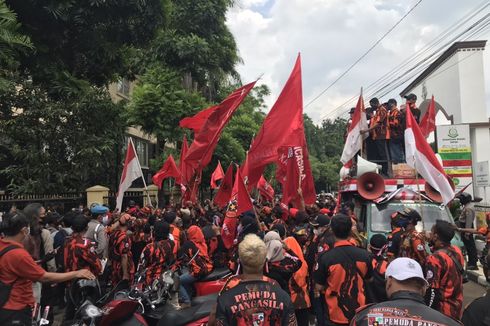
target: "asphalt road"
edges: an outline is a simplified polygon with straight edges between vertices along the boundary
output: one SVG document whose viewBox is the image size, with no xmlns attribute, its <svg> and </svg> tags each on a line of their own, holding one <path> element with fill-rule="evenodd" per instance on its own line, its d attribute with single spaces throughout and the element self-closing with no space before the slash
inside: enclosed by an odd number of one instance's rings
<svg viewBox="0 0 490 326">
<path fill-rule="evenodd" d="M 464 284 L 464 298 L 463 303 L 464 301 L 464 307 L 465 307 L 475 299 L 480 297 L 484 295 L 486 292 L 486 288 L 474 282 L 470 281 Z"/>
</svg>

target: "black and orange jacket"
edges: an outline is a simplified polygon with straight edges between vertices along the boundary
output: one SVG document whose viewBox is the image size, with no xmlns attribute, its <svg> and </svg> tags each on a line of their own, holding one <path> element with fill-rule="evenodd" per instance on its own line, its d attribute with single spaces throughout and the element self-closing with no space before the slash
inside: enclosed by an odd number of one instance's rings
<svg viewBox="0 0 490 326">
<path fill-rule="evenodd" d="M 305 309 L 311 307 L 311 303 L 309 295 L 308 286 L 308 266 L 304 258 L 303 254 L 302 249 L 297 240 L 293 237 L 289 237 L 284 240 L 284 242 L 287 246 L 299 259 L 302 263 L 301 268 L 294 272 L 293 276 L 290 280 L 289 287 L 291 295 L 291 299 L 296 310 L 297 309 Z"/>
<path fill-rule="evenodd" d="M 398 139 L 403 138 L 405 127 L 405 114 L 398 109 L 399 108 L 395 108 L 391 110 L 390 109 L 388 116 L 389 125 L 390 133 L 390 139 Z"/>
<path fill-rule="evenodd" d="M 173 248 L 174 255 L 177 255 L 178 251 L 179 251 L 181 246 L 183 242 L 182 233 L 180 229 L 176 226 L 173 224 L 171 224 L 170 227 L 170 233 L 172 234 L 174 243 L 174 250 Z"/>
<path fill-rule="evenodd" d="M 387 260 L 382 256 L 371 254 L 371 261 L 373 272 L 373 277 L 372 282 L 369 283 L 368 286 L 370 290 L 370 294 L 372 297 L 370 298 L 372 302 L 382 302 L 388 300 L 385 288 L 385 275 L 388 264 Z"/>
<path fill-rule="evenodd" d="M 425 236 L 414 229 L 410 231 L 405 231 L 401 236 L 401 240 L 399 253 L 398 257 L 407 257 L 416 260 L 421 266 L 425 271 L 425 266 L 427 259 L 428 254 L 426 248 Z"/>
<path fill-rule="evenodd" d="M 119 230 L 115 230 L 110 233 L 109 244 L 109 259 L 111 260 L 112 270 L 112 282 L 115 284 L 122 280 L 123 274 L 122 266 L 121 261 L 123 255 L 127 255 L 128 261 L 128 265 L 130 277 L 130 282 L 132 281 L 134 274 L 134 265 L 131 248 L 132 244 L 131 239 L 125 231 Z"/>
<path fill-rule="evenodd" d="M 334 248 L 323 254 L 319 258 L 316 270 L 313 275 L 316 283 L 326 288 L 325 295 L 327 320 L 334 323 L 341 324 L 348 324 L 350 320 L 354 317 L 356 310 L 366 304 L 365 281 L 371 278 L 372 274 L 372 269 L 371 260 L 367 251 L 356 247 L 346 240 L 342 240 L 335 243 Z"/>
<path fill-rule="evenodd" d="M 64 248 L 64 260 L 65 272 L 76 271 L 82 269 L 88 269 L 96 276 L 100 274 L 102 270 L 101 262 L 96 253 L 94 244 L 87 239 L 80 233 L 74 233 L 66 242 Z"/>
<path fill-rule="evenodd" d="M 400 247 L 401 241 L 401 237 L 403 233 L 403 229 L 399 227 L 397 227 L 392 230 L 392 232 L 388 235 L 387 240 L 388 241 L 387 256 L 390 258 L 397 258 L 399 254 Z"/>
<path fill-rule="evenodd" d="M 276 262 L 267 262 L 265 275 L 277 281 L 283 290 L 289 294 L 290 294 L 289 283 L 294 273 L 300 269 L 302 265 L 301 261 L 291 250 L 287 250 L 284 254 L 284 259 Z"/>
<path fill-rule="evenodd" d="M 390 139 L 390 131 L 388 119 L 388 112 L 386 108 L 382 105 L 378 107 L 374 116 L 371 120 L 371 126 L 377 126 L 371 130 L 371 136 L 373 140 L 379 140 Z"/>
<path fill-rule="evenodd" d="M 317 236 L 313 236 L 312 240 L 307 242 L 305 246 L 306 250 L 305 259 L 308 265 L 308 272 L 311 277 L 314 267 L 316 264 L 320 255 L 325 252 L 329 251 L 334 246 L 335 240 L 331 230 L 329 228 L 327 231 Z"/>
<path fill-rule="evenodd" d="M 446 315 L 458 320 L 462 317 L 463 291 L 463 274 L 464 259 L 460 249 L 454 246 L 450 246 L 436 251 L 428 257 L 426 266 L 427 270 L 426 278 L 429 283 L 431 290 L 430 306 Z M 459 262 L 458 266 L 455 262 Z"/>
<path fill-rule="evenodd" d="M 165 240 L 155 241 L 146 245 L 142 252 L 140 259 L 139 268 L 146 269 L 145 276 L 145 284 L 150 285 L 161 275 L 165 272 L 174 261 L 175 257 L 173 253 L 173 249 L 174 245 L 172 240 Z"/>
<path fill-rule="evenodd" d="M 201 230 L 198 226 L 193 225 L 188 229 L 187 234 L 188 241 L 183 244 L 179 252 L 178 259 L 178 264 L 187 266 L 191 274 L 196 278 L 201 278 L 212 272 L 213 268 L 212 262 L 209 256 L 207 247 L 204 236 Z"/>
</svg>

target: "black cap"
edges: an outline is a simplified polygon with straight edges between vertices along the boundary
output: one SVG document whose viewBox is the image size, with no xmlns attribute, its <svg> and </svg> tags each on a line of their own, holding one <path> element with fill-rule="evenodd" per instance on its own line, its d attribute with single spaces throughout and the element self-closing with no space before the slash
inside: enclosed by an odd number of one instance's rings
<svg viewBox="0 0 490 326">
<path fill-rule="evenodd" d="M 370 99 L 369 103 L 371 104 L 374 103 L 379 104 L 379 99 L 375 97 L 371 99 Z"/>
<path fill-rule="evenodd" d="M 310 222 L 311 225 L 315 227 L 319 227 L 328 226 L 330 223 L 331 219 L 328 215 L 320 214 L 314 219 L 314 220 Z"/>
<path fill-rule="evenodd" d="M 387 239 L 385 235 L 381 234 L 375 234 L 371 237 L 370 241 L 370 245 L 373 249 L 377 249 L 379 250 L 383 248 L 387 243 Z"/>
<path fill-rule="evenodd" d="M 389 106 L 394 105 L 396 106 L 397 105 L 397 101 L 396 100 L 392 98 L 393 99 L 389 99 L 387 103 L 388 103 Z"/>
<path fill-rule="evenodd" d="M 404 96 L 405 99 L 409 101 L 417 101 L 417 97 L 414 93 L 410 93 L 410 94 Z"/>
<path fill-rule="evenodd" d="M 356 108 L 351 108 L 349 112 L 349 114 L 354 114 Z"/>
<path fill-rule="evenodd" d="M 270 229 L 273 231 L 277 231 L 281 238 L 284 238 L 286 235 L 286 229 L 284 225 L 282 224 L 276 224 Z"/>
</svg>

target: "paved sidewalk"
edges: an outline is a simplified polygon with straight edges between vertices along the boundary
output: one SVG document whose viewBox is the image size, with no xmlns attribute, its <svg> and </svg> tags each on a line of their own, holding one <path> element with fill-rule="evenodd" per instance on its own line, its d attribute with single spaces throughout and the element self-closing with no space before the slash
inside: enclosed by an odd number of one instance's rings
<svg viewBox="0 0 490 326">
<path fill-rule="evenodd" d="M 485 287 L 489 285 L 487 282 L 483 272 L 483 270 L 481 266 L 479 266 L 479 270 L 472 271 L 468 270 L 467 272 L 468 278 L 469 280 L 474 282 Z"/>
</svg>

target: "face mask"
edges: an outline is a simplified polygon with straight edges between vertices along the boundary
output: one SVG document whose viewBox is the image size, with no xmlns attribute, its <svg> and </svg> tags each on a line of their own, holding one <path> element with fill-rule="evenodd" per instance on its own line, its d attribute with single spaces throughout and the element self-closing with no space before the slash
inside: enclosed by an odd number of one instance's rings
<svg viewBox="0 0 490 326">
<path fill-rule="evenodd" d="M 321 234 L 322 233 L 321 230 L 322 229 L 316 228 L 313 230 L 314 235 L 317 236 Z"/>
<path fill-rule="evenodd" d="M 242 233 L 243 227 L 240 223 L 237 228 L 237 233 L 240 234 Z"/>
<path fill-rule="evenodd" d="M 106 226 L 109 224 L 109 219 L 108 215 L 104 215 L 102 218 L 102 223 L 105 227 Z"/>
</svg>

